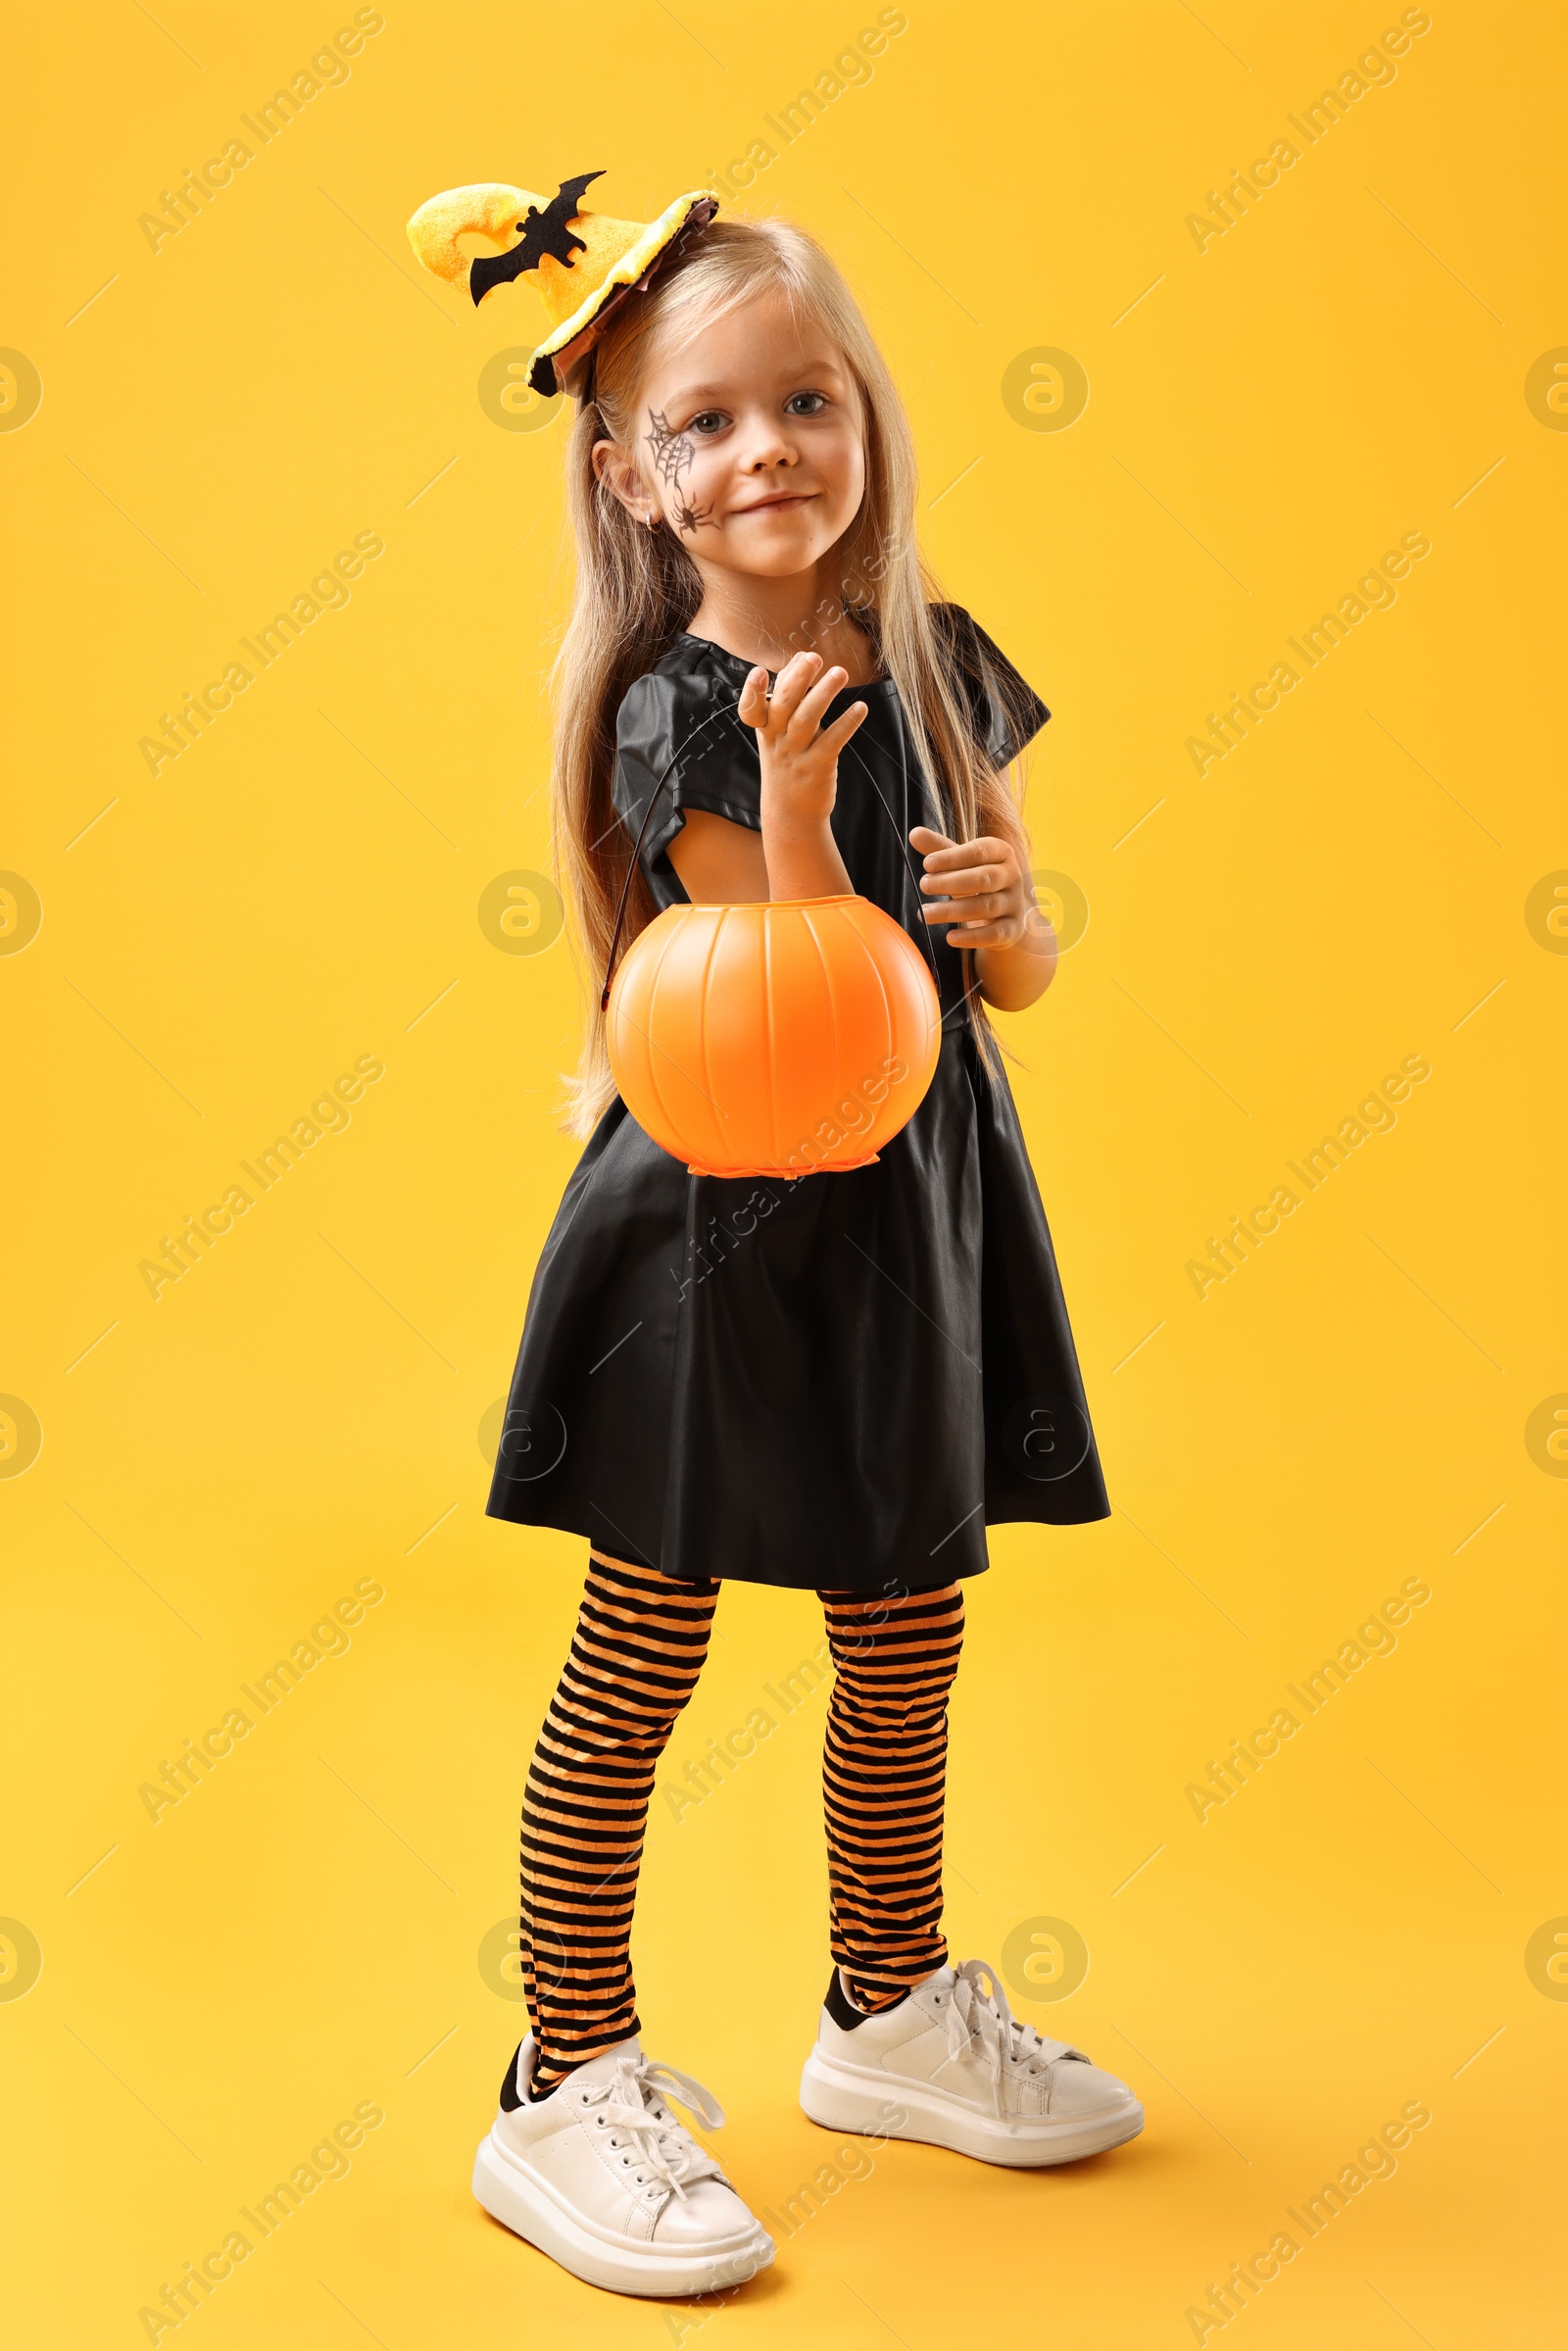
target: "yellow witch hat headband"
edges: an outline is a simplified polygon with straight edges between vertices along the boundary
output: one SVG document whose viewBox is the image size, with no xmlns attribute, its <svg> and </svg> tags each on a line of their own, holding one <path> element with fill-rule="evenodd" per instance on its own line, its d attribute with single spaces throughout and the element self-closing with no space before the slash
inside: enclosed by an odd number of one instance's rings
<svg viewBox="0 0 1568 2351">
<path fill-rule="evenodd" d="M 652 223 L 631 222 L 578 208 L 584 191 L 602 172 L 592 171 L 567 179 L 550 200 L 501 183 L 475 184 L 441 193 L 421 205 L 407 225 L 415 255 L 428 270 L 451 283 L 466 281 L 476 306 L 502 284 L 529 276 L 544 302 L 551 328 L 531 357 L 528 381 L 545 398 L 571 385 L 612 314 L 632 292 L 644 290 L 686 231 L 704 225 L 718 210 L 718 198 L 708 190 L 682 194 Z M 468 232 L 478 232 L 505 251 L 471 258 L 459 249 L 458 238 Z"/>
</svg>

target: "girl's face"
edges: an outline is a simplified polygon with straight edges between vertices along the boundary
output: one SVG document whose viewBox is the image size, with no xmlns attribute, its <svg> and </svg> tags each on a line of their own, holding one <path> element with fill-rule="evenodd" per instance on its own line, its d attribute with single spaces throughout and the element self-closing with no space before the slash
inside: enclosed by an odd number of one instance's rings
<svg viewBox="0 0 1568 2351">
<path fill-rule="evenodd" d="M 859 397 L 846 362 L 822 327 L 793 318 L 781 295 L 771 291 L 748 302 L 656 360 L 642 387 L 635 474 L 621 465 L 613 485 L 641 518 L 660 514 L 701 566 L 779 578 L 809 572 L 846 533 L 861 506 L 865 470 Z M 599 444 L 595 464 L 614 466 L 613 444 Z"/>
</svg>

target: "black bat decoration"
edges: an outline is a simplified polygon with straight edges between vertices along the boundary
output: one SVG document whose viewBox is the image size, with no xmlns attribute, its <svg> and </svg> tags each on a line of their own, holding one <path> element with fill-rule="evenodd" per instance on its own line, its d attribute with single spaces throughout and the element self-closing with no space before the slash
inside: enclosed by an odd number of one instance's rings
<svg viewBox="0 0 1568 2351">
<path fill-rule="evenodd" d="M 547 255 L 569 267 L 576 251 L 585 249 L 583 240 L 572 233 L 566 224 L 578 212 L 583 191 L 604 172 L 596 170 L 564 182 L 543 211 L 531 206 L 518 226 L 523 232 L 519 243 L 503 254 L 472 259 L 468 280 L 472 301 L 477 305 L 495 285 L 513 280 L 535 268 Z"/>
</svg>

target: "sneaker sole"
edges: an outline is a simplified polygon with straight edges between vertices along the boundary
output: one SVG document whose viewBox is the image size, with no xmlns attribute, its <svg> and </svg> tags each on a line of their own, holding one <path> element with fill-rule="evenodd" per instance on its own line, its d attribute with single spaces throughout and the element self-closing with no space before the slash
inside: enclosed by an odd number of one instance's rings
<svg viewBox="0 0 1568 2351">
<path fill-rule="evenodd" d="M 1144 2110 L 1137 2102 L 1100 2117 L 1078 2117 L 1054 2124 L 1048 2117 L 1006 2125 L 951 2100 L 938 2091 L 883 2075 L 862 2077 L 832 2062 L 814 2048 L 803 2068 L 800 2102 L 808 2119 L 829 2129 L 938 2145 L 988 2163 L 1014 2168 L 1039 2168 L 1070 2162 L 1116 2147 L 1137 2135 L 1144 2128 Z M 907 2118 L 900 2125 L 887 2120 L 889 2104 L 895 2099 Z"/>
<path fill-rule="evenodd" d="M 711 2249 L 640 2247 L 594 2232 L 496 2142 L 492 2133 L 479 2143 L 473 2171 L 471 2191 L 484 2209 L 513 2232 L 539 2249 L 579 2279 L 607 2290 L 652 2298 L 680 2297 L 737 2287 L 773 2262 L 776 2246 L 760 2224 L 755 2239 Z"/>
</svg>

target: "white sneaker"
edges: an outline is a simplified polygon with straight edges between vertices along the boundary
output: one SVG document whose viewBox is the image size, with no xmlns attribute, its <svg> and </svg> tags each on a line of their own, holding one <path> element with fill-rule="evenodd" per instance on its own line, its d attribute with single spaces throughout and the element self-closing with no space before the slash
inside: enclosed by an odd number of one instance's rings
<svg viewBox="0 0 1568 2351">
<path fill-rule="evenodd" d="M 674 2070 L 648 2060 L 633 2036 L 578 2067 L 536 2103 L 525 2096 L 536 2051 L 529 2033 L 504 2082 L 497 2120 L 476 2152 L 472 2192 L 489 2213 L 581 2279 L 612 2290 L 650 2297 L 694 2295 L 738 2285 L 773 2261 L 773 2241 L 728 2183 L 716 2162 L 670 2112 L 665 2100 L 672 2097 L 710 2130 L 723 2126 L 724 2115 L 706 2088 Z"/>
<path fill-rule="evenodd" d="M 808 2118 L 829 2128 L 934 2143 L 992 2163 L 1028 2168 L 1070 2161 L 1119 2145 L 1143 2129 L 1144 2109 L 1127 2085 L 1061 2041 L 1047 2038 L 1011 2013 L 996 1973 L 985 1961 L 971 1960 L 931 1974 L 891 2010 L 863 2017 L 849 2004 L 836 1972 L 821 2018 L 818 2038 L 802 2072 L 801 2104 Z M 890 2094 L 904 2114 L 902 2123 L 886 2120 Z"/>
</svg>

